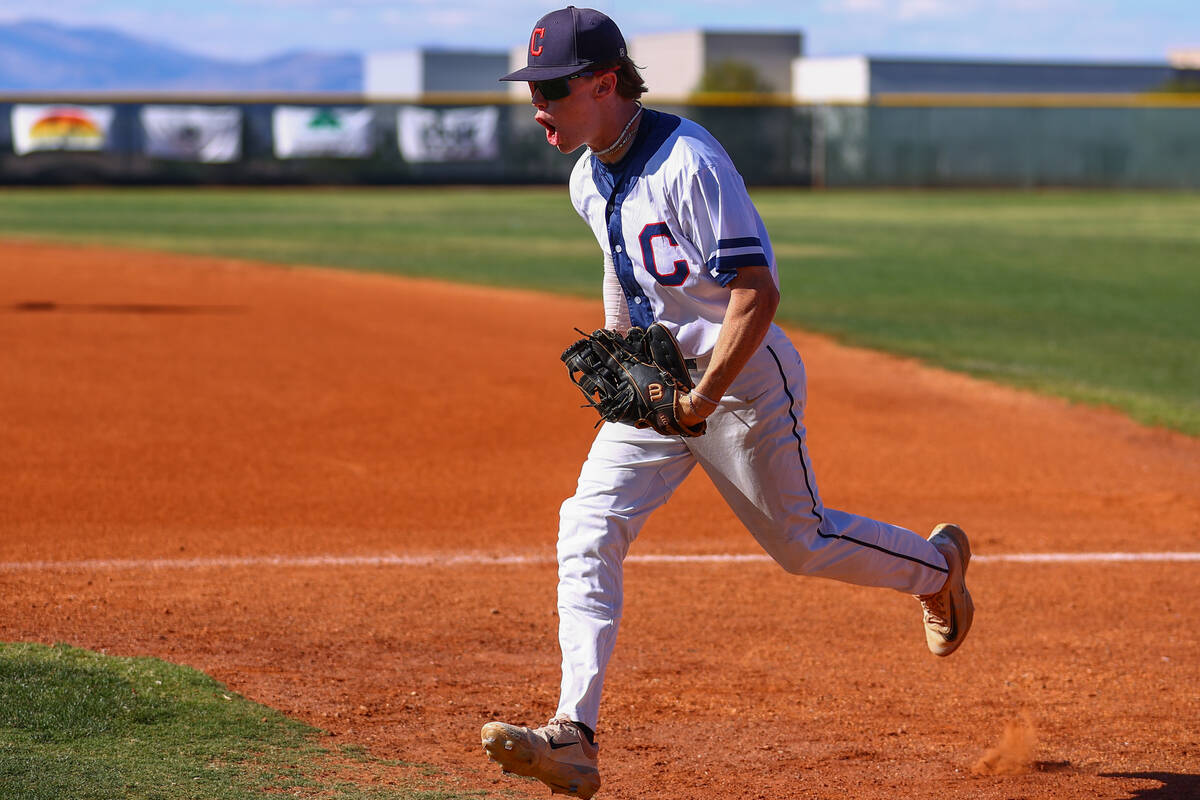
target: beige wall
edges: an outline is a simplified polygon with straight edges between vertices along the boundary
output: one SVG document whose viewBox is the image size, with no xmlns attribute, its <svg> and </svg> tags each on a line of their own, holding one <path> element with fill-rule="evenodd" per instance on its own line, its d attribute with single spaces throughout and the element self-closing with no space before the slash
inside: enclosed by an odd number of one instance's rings
<svg viewBox="0 0 1200 800">
<path fill-rule="evenodd" d="M 1195 48 L 1188 48 L 1174 49 L 1169 52 L 1169 62 L 1173 67 L 1187 69 L 1200 69 L 1200 47 Z"/>
<path fill-rule="evenodd" d="M 847 102 L 854 103 L 867 101 L 871 97 L 869 60 L 864 57 L 837 57 L 833 58 L 797 58 L 793 65 L 793 98 L 803 102 Z"/>
<path fill-rule="evenodd" d="M 525 44 L 511 48 L 509 52 L 509 72 L 524 68 L 527 64 L 529 44 Z M 509 94 L 515 99 L 527 101 L 530 99 L 530 91 L 526 82 L 520 81 L 506 82 Z"/>
<path fill-rule="evenodd" d="M 698 30 L 647 35 L 633 38 L 630 42 L 631 57 L 640 68 L 649 90 L 648 99 L 659 97 L 668 99 L 685 97 L 692 92 L 700 80 L 704 67 L 704 46 L 703 33 Z"/>
<path fill-rule="evenodd" d="M 369 53 L 364 58 L 364 94 L 371 98 L 410 97 L 418 96 L 423 90 L 423 62 L 421 52 L 417 50 L 397 51 L 399 52 Z"/>
</svg>

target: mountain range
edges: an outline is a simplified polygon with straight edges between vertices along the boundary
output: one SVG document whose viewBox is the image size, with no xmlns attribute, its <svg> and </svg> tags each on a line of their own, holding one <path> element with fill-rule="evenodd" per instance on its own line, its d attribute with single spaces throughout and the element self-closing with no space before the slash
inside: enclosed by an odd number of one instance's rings
<svg viewBox="0 0 1200 800">
<path fill-rule="evenodd" d="M 83 91 L 259 93 L 361 93 L 363 88 L 362 56 L 355 54 L 327 54 L 311 52 L 290 52 L 256 62 L 237 62 L 203 57 L 109 29 L 70 27 L 43 21 L 22 21 L 0 25 L 0 91 Z"/>
</svg>

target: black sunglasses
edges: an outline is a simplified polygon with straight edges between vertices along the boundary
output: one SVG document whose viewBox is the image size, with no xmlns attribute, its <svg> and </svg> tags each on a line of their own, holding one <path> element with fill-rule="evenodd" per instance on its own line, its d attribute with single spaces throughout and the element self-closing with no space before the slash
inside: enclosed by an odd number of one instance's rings
<svg viewBox="0 0 1200 800">
<path fill-rule="evenodd" d="M 575 78 L 599 75 L 616 71 L 615 67 L 614 68 L 581 72 L 565 77 L 546 80 L 529 82 L 531 93 L 540 92 L 545 100 L 550 101 L 560 100 L 568 96 L 570 92 L 569 81 Z"/>
</svg>

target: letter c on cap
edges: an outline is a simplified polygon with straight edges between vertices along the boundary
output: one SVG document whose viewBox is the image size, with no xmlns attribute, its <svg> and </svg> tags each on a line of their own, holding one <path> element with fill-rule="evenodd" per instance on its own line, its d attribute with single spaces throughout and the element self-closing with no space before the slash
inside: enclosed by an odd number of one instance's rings
<svg viewBox="0 0 1200 800">
<path fill-rule="evenodd" d="M 535 57 L 540 56 L 543 52 L 543 46 L 542 41 L 544 38 L 546 29 L 544 27 L 534 28 L 531 38 L 530 45 L 530 55 Z"/>
</svg>

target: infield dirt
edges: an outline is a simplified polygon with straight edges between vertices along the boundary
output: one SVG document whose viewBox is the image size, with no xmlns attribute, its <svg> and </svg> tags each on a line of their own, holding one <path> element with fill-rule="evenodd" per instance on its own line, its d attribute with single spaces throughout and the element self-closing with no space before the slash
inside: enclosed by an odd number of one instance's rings
<svg viewBox="0 0 1200 800">
<path fill-rule="evenodd" d="M 549 717 L 558 690 L 553 546 L 558 503 L 571 492 L 592 435 L 593 412 L 583 409 L 557 358 L 574 333 L 600 324 L 600 302 L 384 277 L 123 250 L 0 243 L 0 639 L 68 643 L 121 655 L 151 655 L 200 668 L 240 692 L 389 758 L 435 764 L 471 788 L 541 798 L 541 786 L 500 777 L 479 748 L 478 728 L 491 719 L 535 725 Z M 980 560 L 968 575 L 978 610 L 972 636 L 957 655 L 939 661 L 925 650 L 917 603 L 904 595 L 791 576 L 759 561 L 630 563 L 626 572 L 626 615 L 609 679 L 600 733 L 603 798 L 1195 798 L 1200 791 L 1200 562 L 1027 564 Z M 808 366 L 810 448 L 825 503 L 925 531 L 943 520 L 963 524 L 978 554 L 1200 551 L 1200 440 L 1136 425 L 1117 414 L 1007 389 L 791 331 Z M 754 554 L 759 550 L 699 473 L 649 523 L 632 554 Z M 400 565 L 322 563 L 321 556 L 431 556 L 434 562 Z M 1004 747 L 1014 775 L 979 775 L 981 759 Z M 280 556 L 282 561 L 202 566 L 198 558 Z M 526 563 L 476 563 L 515 554 Z"/>
</svg>

